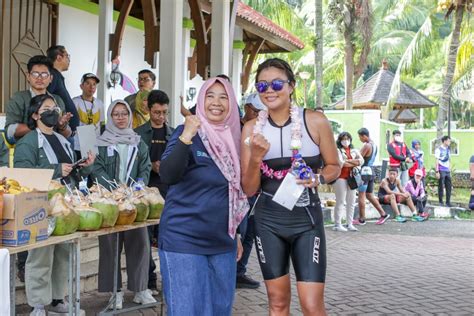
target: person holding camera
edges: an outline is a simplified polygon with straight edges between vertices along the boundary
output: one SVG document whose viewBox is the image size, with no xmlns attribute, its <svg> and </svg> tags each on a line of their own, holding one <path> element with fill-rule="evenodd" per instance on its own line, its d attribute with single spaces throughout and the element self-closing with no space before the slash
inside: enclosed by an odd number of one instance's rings
<svg viewBox="0 0 474 316">
<path fill-rule="evenodd" d="M 61 112 L 52 96 L 47 94 L 42 94 L 32 97 L 28 111 L 28 128 L 32 130 L 19 140 L 16 146 L 14 156 L 14 168 L 54 169 L 53 178 L 74 187 L 81 176 L 86 176 L 91 172 L 95 157 L 90 153 L 83 163 L 75 164 L 76 157 L 69 141 L 62 135 L 54 131 L 54 127 L 58 124 Z M 64 297 L 68 274 L 68 245 L 59 244 L 40 248 L 29 251 L 25 268 L 25 276 L 26 294 L 28 303 L 33 309 L 30 315 L 46 315 L 45 306 L 51 304 L 47 311 L 51 312 L 64 313 L 68 312 L 68 303 L 64 301 Z"/>
</svg>

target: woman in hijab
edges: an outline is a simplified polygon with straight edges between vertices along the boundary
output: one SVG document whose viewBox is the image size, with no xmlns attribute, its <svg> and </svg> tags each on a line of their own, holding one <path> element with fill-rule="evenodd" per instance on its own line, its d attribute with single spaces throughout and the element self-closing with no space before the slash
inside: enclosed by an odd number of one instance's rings
<svg viewBox="0 0 474 316">
<path fill-rule="evenodd" d="M 144 183 L 148 183 L 151 167 L 147 146 L 132 129 L 132 114 L 129 106 L 124 100 L 116 100 L 109 106 L 107 114 L 107 121 L 104 133 L 98 138 L 99 154 L 96 160 L 94 171 L 94 178 L 106 187 L 110 187 L 110 181 L 129 185 L 133 179 L 143 178 Z M 148 267 L 150 251 L 147 228 L 141 228 L 119 233 L 99 237 L 99 279 L 98 286 L 100 292 L 112 292 L 114 277 L 110 259 L 114 257 L 117 234 L 119 239 L 119 253 L 125 247 L 127 274 L 128 278 L 127 285 L 129 290 L 135 292 L 134 302 L 138 304 L 147 304 L 157 302 L 147 290 L 148 280 Z M 116 298 L 116 308 L 121 310 L 123 303 L 123 292 L 119 291 Z M 118 277 L 119 290 L 122 284 L 120 271 Z"/>
<path fill-rule="evenodd" d="M 248 210 L 248 202 L 241 188 L 239 159 L 240 153 L 240 122 L 237 104 L 232 87 L 226 80 L 216 77 L 206 81 L 199 92 L 196 115 L 187 116 L 184 125 L 178 126 L 168 143 L 161 160 L 160 173 L 162 181 L 170 186 L 160 223 L 158 244 L 163 287 L 168 315 L 231 315 L 236 281 L 236 262 L 240 257 L 242 247 L 236 229 Z"/>
<path fill-rule="evenodd" d="M 75 154 L 68 140 L 53 130 L 57 125 L 60 115 L 60 110 L 52 96 L 43 93 L 32 98 L 28 110 L 28 128 L 32 130 L 19 140 L 16 146 L 14 154 L 14 168 L 54 169 L 53 178 L 65 183 L 73 189 L 82 175 L 85 177 L 91 172 L 94 161 L 94 157 L 90 152 L 86 161 L 80 164 L 78 169 L 72 166 L 76 159 Z M 64 297 L 68 274 L 67 270 L 69 253 L 67 244 L 59 244 L 29 250 L 25 268 L 25 279 L 26 293 L 28 304 L 34 308 L 30 315 L 46 315 L 45 306 L 51 304 L 48 309 L 49 312 L 68 313 L 68 303 L 64 301 Z"/>
</svg>

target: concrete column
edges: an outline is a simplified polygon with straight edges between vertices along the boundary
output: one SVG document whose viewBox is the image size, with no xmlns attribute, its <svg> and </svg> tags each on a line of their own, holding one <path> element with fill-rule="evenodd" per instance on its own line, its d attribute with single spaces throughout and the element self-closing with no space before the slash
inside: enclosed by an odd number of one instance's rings
<svg viewBox="0 0 474 316">
<path fill-rule="evenodd" d="M 167 93 L 170 99 L 170 113 L 169 122 L 172 126 L 176 126 L 182 123 L 183 119 L 180 114 L 180 102 L 179 95 L 184 95 L 183 60 L 183 14 L 184 0 L 162 0 L 160 12 L 160 34 L 159 75 L 159 88 Z"/>
<path fill-rule="evenodd" d="M 188 62 L 188 58 L 192 56 L 191 43 L 191 31 L 194 26 L 192 19 L 190 17 L 191 15 L 190 8 L 187 1 L 184 5 L 183 22 L 183 40 L 182 38 L 183 46 L 183 54 L 182 58 L 183 68 L 183 77 L 185 82 L 189 80 Z"/>
<path fill-rule="evenodd" d="M 111 70 L 111 54 L 109 44 L 110 35 L 113 31 L 113 0 L 99 0 L 99 26 L 97 68 L 97 74 L 101 81 L 97 88 L 97 97 L 102 100 L 107 112 L 107 108 L 110 103 L 110 94 L 107 85 L 109 81 L 109 77 Z"/>
<path fill-rule="evenodd" d="M 221 74 L 229 75 L 229 70 L 230 42 L 229 38 L 230 26 L 230 0 L 214 0 L 212 3 L 212 14 L 211 37 L 211 57 L 210 68 L 211 76 L 215 76 Z"/>
<path fill-rule="evenodd" d="M 235 26 L 233 46 L 232 63 L 232 67 L 231 78 L 233 87 L 237 98 L 239 102 L 241 101 L 242 91 L 241 82 L 242 66 L 243 50 L 245 47 L 245 43 L 242 41 L 243 37 L 243 30 L 239 27 Z"/>
</svg>

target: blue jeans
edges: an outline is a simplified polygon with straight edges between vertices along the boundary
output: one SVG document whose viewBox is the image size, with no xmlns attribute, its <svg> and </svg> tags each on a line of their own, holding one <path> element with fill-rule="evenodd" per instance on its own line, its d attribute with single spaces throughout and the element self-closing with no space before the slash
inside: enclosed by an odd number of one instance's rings
<svg viewBox="0 0 474 316">
<path fill-rule="evenodd" d="M 236 251 L 215 255 L 199 255 L 171 252 L 159 249 L 160 266 L 163 283 L 163 288 L 165 299 L 167 306 L 167 315 L 172 316 L 220 316 L 231 315 L 236 283 Z"/>
<path fill-rule="evenodd" d="M 243 251 L 241 259 L 237 263 L 237 276 L 242 276 L 246 274 L 246 266 L 247 266 L 254 240 L 254 216 L 248 216 L 248 213 L 244 219 L 244 223 L 246 220 L 246 230 L 242 236 L 242 241 Z M 242 228 L 242 223 L 241 226 Z"/>
</svg>

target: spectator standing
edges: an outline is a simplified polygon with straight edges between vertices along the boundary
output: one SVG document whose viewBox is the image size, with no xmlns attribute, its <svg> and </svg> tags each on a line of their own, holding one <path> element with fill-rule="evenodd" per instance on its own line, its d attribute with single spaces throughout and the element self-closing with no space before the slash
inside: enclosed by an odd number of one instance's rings
<svg viewBox="0 0 474 316">
<path fill-rule="evenodd" d="M 436 176 L 438 180 L 438 197 L 440 205 L 443 205 L 443 198 L 444 188 L 446 191 L 446 206 L 451 208 L 450 198 L 451 200 L 451 189 L 452 181 L 451 183 L 450 160 L 450 148 L 451 140 L 449 136 L 443 136 L 441 139 L 441 144 L 435 151 L 436 164 L 435 168 L 436 172 Z"/>
<path fill-rule="evenodd" d="M 82 94 L 72 99 L 76 107 L 78 114 L 80 126 L 89 125 L 94 125 L 96 136 L 100 136 L 101 132 L 101 129 L 105 124 L 104 104 L 101 100 L 94 97 L 96 91 L 96 87 L 100 80 L 94 73 L 87 73 L 82 76 L 80 87 L 82 91 Z M 74 148 L 80 152 L 80 147 L 78 135 L 74 135 Z"/>
<path fill-rule="evenodd" d="M 142 101 L 146 100 L 145 94 L 140 93 L 146 91 L 150 91 L 154 88 L 156 81 L 156 75 L 152 71 L 147 69 L 144 69 L 138 72 L 138 86 L 139 90 L 135 93 L 126 97 L 125 100 L 129 105 L 133 114 L 133 128 L 136 128 L 142 125 L 149 120 L 149 112 L 147 105 Z"/>
<path fill-rule="evenodd" d="M 136 129 L 136 133 L 140 135 L 143 142 L 148 146 L 152 169 L 150 172 L 150 178 L 148 186 L 158 188 L 162 196 L 166 198 L 168 186 L 161 181 L 160 170 L 161 157 L 172 134 L 174 129 L 169 126 L 166 121 L 167 119 L 169 99 L 166 93 L 160 90 L 152 90 L 149 94 L 146 103 L 149 109 L 150 116 L 150 120 Z M 155 272 L 156 265 L 152 257 L 151 248 L 150 249 L 150 258 L 149 271 L 148 288 L 156 294 L 157 288 L 157 276 Z M 153 226 L 148 226 L 148 232 L 151 246 L 155 242 L 158 236 L 158 225 Z"/>
<path fill-rule="evenodd" d="M 409 170 L 409 175 L 410 179 L 413 179 L 415 175 L 415 171 L 419 169 L 422 171 L 422 177 L 424 178 L 426 174 L 425 168 L 424 165 L 424 153 L 422 149 L 421 151 L 421 144 L 419 140 L 413 140 L 412 142 L 411 155 L 413 159 L 413 164 L 412 166 Z"/>
<path fill-rule="evenodd" d="M 60 45 L 49 47 L 47 51 L 47 56 L 53 65 L 52 70 L 51 68 L 52 80 L 50 84 L 47 89 L 50 93 L 59 95 L 63 101 L 65 105 L 65 111 L 70 114 L 69 124 L 74 134 L 78 125 L 79 127 L 79 117 L 74 102 L 73 102 L 65 84 L 65 77 L 61 74 L 69 69 L 71 57 L 64 46 Z"/>
<path fill-rule="evenodd" d="M 14 93 L 12 97 L 8 102 L 6 106 L 6 120 L 5 125 L 6 139 L 10 144 L 14 144 L 22 137 L 31 131 L 28 127 L 28 111 L 31 99 L 36 95 L 47 94 L 51 95 L 59 108 L 64 115 L 61 116 L 55 129 L 63 136 L 67 137 L 71 134 L 71 130 L 68 125 L 70 114 L 65 112 L 65 105 L 60 96 L 48 92 L 47 89 L 53 79 L 53 68 L 50 61 L 46 56 L 38 55 L 30 58 L 27 64 L 28 73 L 26 77 L 31 88 Z"/>
<path fill-rule="evenodd" d="M 410 151 L 404 142 L 400 130 L 394 130 L 392 134 L 393 134 L 393 140 L 387 145 L 387 149 L 390 157 L 389 162 L 390 168 L 398 168 L 398 175 L 400 178 L 403 187 L 408 181 L 408 166 L 407 164 L 412 162 L 411 158 L 411 153 Z"/>
<path fill-rule="evenodd" d="M 359 230 L 353 226 L 354 205 L 356 196 L 356 188 L 353 189 L 349 187 L 348 180 L 354 169 L 356 169 L 363 164 L 364 160 L 359 151 L 352 147 L 352 136 L 347 132 L 343 132 L 338 135 L 336 143 L 338 149 L 339 159 L 342 164 L 342 168 L 339 177 L 334 184 L 336 195 L 336 203 L 334 217 L 335 223 L 333 230 L 341 232 L 354 231 Z M 345 228 L 341 222 L 344 205 L 346 210 L 346 220 L 347 224 Z"/>
<path fill-rule="evenodd" d="M 364 182 L 358 189 L 359 191 L 358 201 L 359 211 L 359 218 L 353 221 L 354 225 L 366 225 L 365 216 L 365 210 L 366 206 L 365 201 L 366 197 L 379 213 L 381 217 L 375 222 L 378 225 L 384 224 L 386 220 L 390 217 L 390 214 L 385 213 L 378 200 L 373 193 L 375 179 L 373 167 L 377 153 L 377 145 L 371 140 L 368 128 L 362 128 L 358 130 L 359 139 L 363 144 L 360 153 L 364 160 L 361 170 L 361 175 Z"/>
</svg>

